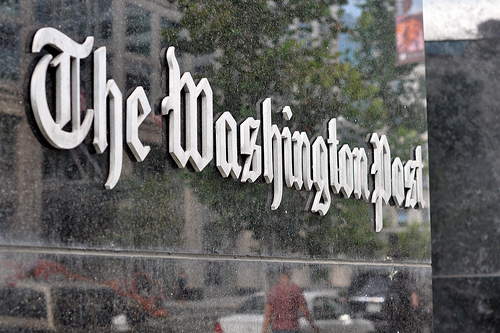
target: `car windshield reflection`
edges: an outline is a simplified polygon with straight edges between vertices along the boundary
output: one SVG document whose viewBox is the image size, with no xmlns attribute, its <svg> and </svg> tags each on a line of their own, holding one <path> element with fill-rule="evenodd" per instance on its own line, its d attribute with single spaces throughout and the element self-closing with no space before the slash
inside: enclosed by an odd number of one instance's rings
<svg viewBox="0 0 500 333">
<path fill-rule="evenodd" d="M 244 314 L 263 314 L 264 312 L 265 300 L 265 296 L 263 295 L 259 295 L 257 296 L 251 297 L 250 299 L 243 303 L 243 304 L 237 311 L 237 313 Z"/>
</svg>

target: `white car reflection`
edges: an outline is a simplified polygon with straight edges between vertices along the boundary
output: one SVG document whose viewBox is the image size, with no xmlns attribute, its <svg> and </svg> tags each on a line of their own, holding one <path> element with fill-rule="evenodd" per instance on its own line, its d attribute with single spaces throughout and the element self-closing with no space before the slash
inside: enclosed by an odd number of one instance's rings
<svg viewBox="0 0 500 333">
<path fill-rule="evenodd" d="M 320 328 L 320 332 L 351 333 L 367 333 L 375 331 L 375 327 L 370 321 L 360 318 L 353 318 L 347 314 L 335 290 L 303 292 L 307 303 L 309 310 L 313 316 L 315 325 Z M 263 292 L 252 295 L 234 314 L 219 318 L 215 325 L 215 333 L 261 333 L 262 329 L 265 298 L 265 294 Z M 304 318 L 300 318 L 300 326 L 301 332 L 312 332 L 311 327 Z"/>
</svg>

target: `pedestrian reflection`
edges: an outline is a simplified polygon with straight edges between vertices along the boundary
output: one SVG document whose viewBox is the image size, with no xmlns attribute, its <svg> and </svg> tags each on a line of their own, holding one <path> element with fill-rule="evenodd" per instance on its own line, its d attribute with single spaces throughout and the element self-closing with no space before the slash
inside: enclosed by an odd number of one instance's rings
<svg viewBox="0 0 500 333">
<path fill-rule="evenodd" d="M 269 326 L 271 324 L 273 333 L 292 333 L 299 332 L 299 309 L 310 324 L 315 333 L 320 331 L 314 324 L 312 318 L 309 313 L 302 289 L 298 286 L 290 281 L 291 275 L 291 270 L 283 266 L 280 270 L 280 279 L 276 285 L 271 289 L 267 295 L 265 306 L 265 314 L 262 332 L 266 333 Z"/>
<path fill-rule="evenodd" d="M 182 268 L 178 270 L 178 272 L 177 279 L 175 289 L 175 294 L 174 294 L 176 299 L 180 301 L 181 307 L 185 307 L 185 302 L 188 296 L 187 281 L 187 276 L 184 270 Z"/>
</svg>

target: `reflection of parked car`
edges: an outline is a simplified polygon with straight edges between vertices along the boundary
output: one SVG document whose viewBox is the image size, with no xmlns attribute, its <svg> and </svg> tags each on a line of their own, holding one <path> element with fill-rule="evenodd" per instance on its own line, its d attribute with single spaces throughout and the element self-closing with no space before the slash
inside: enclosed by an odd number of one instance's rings
<svg viewBox="0 0 500 333">
<path fill-rule="evenodd" d="M 409 326 L 411 332 L 426 332 L 431 330 L 429 325 L 432 321 L 429 316 L 430 311 L 429 307 L 430 303 L 425 296 L 425 290 L 419 289 L 414 280 L 412 280 L 407 272 L 396 272 L 393 275 L 371 272 L 360 274 L 353 279 L 350 286 L 347 291 L 346 298 L 351 313 L 358 316 L 371 320 L 377 328 L 377 332 L 384 332 L 397 330 L 402 331 L 409 331 L 402 328 Z"/>
<path fill-rule="evenodd" d="M 373 332 L 374 328 L 373 324 L 367 320 L 359 318 L 351 318 L 346 312 L 338 297 L 337 291 L 332 290 L 324 291 L 304 292 L 304 296 L 307 302 L 309 310 L 315 319 L 315 325 L 319 328 L 321 332 L 350 332 L 354 333 Z M 257 293 L 249 298 L 240 308 L 235 314 L 219 318 L 215 326 L 215 331 L 219 333 L 260 333 L 262 330 L 265 299 L 264 293 Z M 304 317 L 300 321 L 301 332 L 311 332 L 311 327 L 307 323 Z"/>
<path fill-rule="evenodd" d="M 106 286 L 77 282 L 40 283 L 36 282 L 19 282 L 15 284 L 0 286 L 0 332 L 69 332 L 126 332 L 134 329 L 139 330 L 145 323 L 144 314 L 140 306 L 125 298 Z"/>
<path fill-rule="evenodd" d="M 354 314 L 368 319 L 374 322 L 378 331 L 384 331 L 388 324 L 386 320 L 386 315 L 383 310 L 385 307 L 386 298 L 392 281 L 390 279 L 388 274 L 379 274 L 371 272 L 372 273 L 364 273 L 359 275 L 353 279 L 349 288 L 346 296 L 350 312 Z"/>
</svg>

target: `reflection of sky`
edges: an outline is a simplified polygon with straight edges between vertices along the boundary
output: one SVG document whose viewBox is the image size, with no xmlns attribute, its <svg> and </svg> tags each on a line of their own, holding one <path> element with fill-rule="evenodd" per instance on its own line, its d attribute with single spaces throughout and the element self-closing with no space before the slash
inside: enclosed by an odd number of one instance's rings
<svg viewBox="0 0 500 333">
<path fill-rule="evenodd" d="M 500 8 L 498 0 L 423 0 L 424 18 L 424 36 L 426 41 L 437 40 L 449 40 L 472 39 L 481 37 L 478 32 L 477 25 L 488 20 L 500 20 Z"/>
<path fill-rule="evenodd" d="M 412 5 L 406 13 L 406 15 L 409 15 L 422 13 L 423 7 L 422 0 L 413 0 L 412 3 Z M 400 0 L 403 1 L 405 0 Z"/>
<path fill-rule="evenodd" d="M 358 5 L 363 3 L 365 0 L 350 0 L 348 4 L 341 7 L 345 10 L 345 12 L 341 20 L 343 24 L 351 28 L 355 26 L 357 20 L 362 12 Z M 340 52 L 345 53 L 341 56 L 341 60 L 349 62 L 354 62 L 354 53 L 357 48 L 356 44 L 350 40 L 349 35 L 345 33 L 340 33 L 338 40 L 339 50 Z"/>
<path fill-rule="evenodd" d="M 359 17 L 361 14 L 361 9 L 356 5 L 361 4 L 365 1 L 361 0 L 350 0 L 348 4 L 342 7 L 345 11 L 347 15 L 348 14 L 355 18 Z"/>
<path fill-rule="evenodd" d="M 339 46 L 339 51 L 343 53 L 340 57 L 341 60 L 347 62 L 351 62 L 351 63 L 355 61 L 354 55 L 355 49 L 356 51 L 357 46 L 355 43 L 350 40 L 348 34 L 342 32 L 339 36 L 338 40 Z"/>
</svg>

